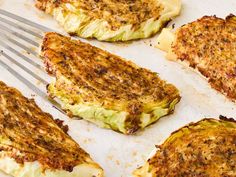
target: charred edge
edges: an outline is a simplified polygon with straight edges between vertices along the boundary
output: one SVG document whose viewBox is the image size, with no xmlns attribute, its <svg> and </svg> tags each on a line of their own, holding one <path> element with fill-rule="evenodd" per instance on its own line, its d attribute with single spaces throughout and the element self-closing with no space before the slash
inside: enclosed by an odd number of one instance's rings
<svg viewBox="0 0 236 177">
<path fill-rule="evenodd" d="M 63 121 L 59 119 L 55 119 L 55 123 L 64 131 L 64 133 L 68 134 L 68 131 L 69 129 L 68 125 L 64 125 L 64 121 Z"/>
<path fill-rule="evenodd" d="M 73 37 L 76 36 L 77 36 L 79 35 L 75 32 L 69 32 L 68 34 Z"/>
<path fill-rule="evenodd" d="M 235 15 L 231 13 L 232 14 L 230 14 L 226 17 L 226 21 L 232 19 L 230 18 L 235 18 L 236 16 Z"/>
<path fill-rule="evenodd" d="M 220 120 L 232 122 L 236 123 L 236 120 L 233 118 L 229 118 L 225 116 L 221 115 L 219 117 Z"/>
</svg>

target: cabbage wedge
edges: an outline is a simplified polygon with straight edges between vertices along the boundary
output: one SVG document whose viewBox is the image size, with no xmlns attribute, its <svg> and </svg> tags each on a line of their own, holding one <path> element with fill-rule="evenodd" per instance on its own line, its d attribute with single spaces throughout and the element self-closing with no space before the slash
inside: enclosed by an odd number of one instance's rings
<svg viewBox="0 0 236 177">
<path fill-rule="evenodd" d="M 14 177 L 103 177 L 103 171 L 101 167 L 90 158 L 89 154 L 84 151 L 67 133 L 68 127 L 63 125 L 63 122 L 59 120 L 53 120 L 51 115 L 42 111 L 32 99 L 28 99 L 22 95 L 19 91 L 7 85 L 0 81 L 0 133 L 0 170 Z"/>
<path fill-rule="evenodd" d="M 51 15 L 64 27 L 65 31 L 72 35 L 77 35 L 83 38 L 95 38 L 102 41 L 126 41 L 135 39 L 146 38 L 156 33 L 169 21 L 180 13 L 181 5 L 181 0 L 56 0 L 36 0 L 36 7 Z"/>
<path fill-rule="evenodd" d="M 179 92 L 176 87 L 160 79 L 157 74 L 146 69 L 140 67 L 131 62 L 103 50 L 80 41 L 74 40 L 56 33 L 47 33 L 43 42 L 41 52 L 47 71 L 55 77 L 55 81 L 48 86 L 48 91 L 51 97 L 55 97 L 60 100 L 64 109 L 68 111 L 69 115 L 79 117 L 94 123 L 102 127 L 111 129 L 126 134 L 131 134 L 155 122 L 162 117 L 173 112 L 175 106 L 180 99 Z"/>
<path fill-rule="evenodd" d="M 152 177 L 175 176 L 185 176 L 192 177 L 199 176 L 218 177 L 227 176 L 231 177 L 236 176 L 236 143 L 236 121 L 233 119 L 228 119 L 221 116 L 221 120 L 211 119 L 204 119 L 196 123 L 190 124 L 172 133 L 170 137 L 161 145 L 157 147 L 156 154 L 147 161 L 144 166 L 141 167 L 134 172 L 134 177 Z"/>
<path fill-rule="evenodd" d="M 157 47 L 167 52 L 166 58 L 172 60 L 177 61 L 184 65 L 192 68 L 206 78 L 211 86 L 213 88 L 226 96 L 231 100 L 235 102 L 236 100 L 236 49 L 236 16 L 232 14 L 223 19 L 215 16 L 205 16 L 197 20 L 182 26 L 173 33 L 170 29 L 163 29 L 157 40 Z"/>
</svg>

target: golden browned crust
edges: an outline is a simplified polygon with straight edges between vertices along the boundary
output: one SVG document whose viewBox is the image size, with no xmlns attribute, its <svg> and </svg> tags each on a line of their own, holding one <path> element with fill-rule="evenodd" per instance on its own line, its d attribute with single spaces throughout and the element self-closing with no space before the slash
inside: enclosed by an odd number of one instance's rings
<svg viewBox="0 0 236 177">
<path fill-rule="evenodd" d="M 148 160 L 149 166 L 150 171 L 152 171 L 152 177 L 175 176 L 184 176 L 193 177 L 197 176 L 202 177 L 221 177 L 223 176 L 232 177 L 236 176 L 236 125 L 235 121 L 229 121 L 226 119 L 222 120 L 210 119 L 204 119 L 202 121 L 188 125 L 173 133 L 161 146 L 157 146 L 159 150 L 157 152 L 155 156 Z"/>
<path fill-rule="evenodd" d="M 196 21 L 186 25 L 182 27 L 177 31 L 176 36 L 176 40 L 172 46 L 173 51 L 177 56 L 178 59 L 189 62 L 190 66 L 199 70 L 208 80 L 212 87 L 221 92 L 225 94 L 234 101 L 236 100 L 236 36 L 236 17 L 233 15 L 229 15 L 225 20 L 214 16 L 206 16 Z"/>
<path fill-rule="evenodd" d="M 177 89 L 172 85 L 167 83 L 159 78 L 157 74 L 146 69 L 137 66 L 131 62 L 123 60 L 122 58 L 80 41 L 72 40 L 68 37 L 63 36 L 56 33 L 47 33 L 43 41 L 41 54 L 44 59 L 47 71 L 57 77 L 56 78 L 55 87 L 59 90 L 66 90 L 67 94 L 74 95 L 73 97 L 70 97 L 70 104 L 87 103 L 100 105 L 104 108 L 119 111 L 125 111 L 129 113 L 129 117 L 127 121 L 130 126 L 130 133 L 137 131 L 139 128 L 141 112 L 145 112 L 149 113 L 155 106 L 160 106 L 160 102 L 164 100 L 164 105 L 168 106 L 174 99 L 179 99 L 180 97 Z M 70 81 L 65 83 L 65 78 Z"/>
<path fill-rule="evenodd" d="M 162 6 L 156 2 L 159 2 L 156 0 L 114 0 L 75 0 L 77 1 L 71 0 L 36 0 L 36 7 L 44 11 L 51 12 L 51 9 L 61 6 L 67 3 L 71 4 L 79 10 L 80 9 L 93 20 L 98 19 L 104 19 L 110 25 L 112 30 L 116 30 L 123 25 L 129 24 L 134 26 L 132 28 L 139 28 L 142 22 L 144 22 L 152 18 L 155 20 L 159 18 L 160 14 L 163 10 Z"/>
<path fill-rule="evenodd" d="M 74 141 L 64 132 L 68 130 L 67 126 L 63 126 L 61 121 L 54 121 L 51 115 L 42 111 L 35 103 L 34 100 L 25 98 L 20 92 L 13 88 L 7 86 L 2 82 L 0 80 L 0 130 L 1 134 L 0 145 L 1 154 L 15 159 L 17 163 L 24 164 L 24 162 L 29 162 L 38 161 L 42 165 L 44 169 L 61 169 L 69 171 L 72 171 L 75 166 L 87 161 L 90 157 L 85 151 L 80 148 L 78 144 Z M 64 127 L 64 131 L 63 130 L 59 127 Z M 58 122 L 59 126 L 56 126 Z"/>
<path fill-rule="evenodd" d="M 39 9 L 43 11 L 46 11 L 48 6 L 49 9 L 50 8 L 52 8 L 51 4 L 53 4 L 53 0 L 36 0 L 36 2 L 35 6 Z M 56 4 L 57 0 L 56 2 L 55 0 L 55 6 Z"/>
</svg>

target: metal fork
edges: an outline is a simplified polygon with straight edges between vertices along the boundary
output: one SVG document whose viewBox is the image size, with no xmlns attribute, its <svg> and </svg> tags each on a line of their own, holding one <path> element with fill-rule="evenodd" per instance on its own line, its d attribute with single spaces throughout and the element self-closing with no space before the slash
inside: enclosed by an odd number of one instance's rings
<svg viewBox="0 0 236 177">
<path fill-rule="evenodd" d="M 11 74 L 23 83 L 43 99 L 52 103 L 53 107 L 65 114 L 60 105 L 58 101 L 50 99 L 45 92 L 46 87 L 49 83 L 50 77 L 46 76 L 43 65 L 42 61 L 39 58 L 38 53 L 33 49 L 38 49 L 40 46 L 40 41 L 42 40 L 44 32 L 54 31 L 51 29 L 33 22 L 4 10 L 0 9 L 0 48 L 1 46 L 0 55 L 0 65 L 10 72 Z M 34 84 L 33 84 L 31 79 L 26 79 L 20 71 L 19 73 L 19 69 L 30 76 L 34 80 L 43 84 L 43 88 L 40 88 Z M 37 72 L 41 72 L 41 74 L 37 74 L 32 70 L 36 70 Z M 43 72 L 45 75 L 43 78 Z"/>
</svg>

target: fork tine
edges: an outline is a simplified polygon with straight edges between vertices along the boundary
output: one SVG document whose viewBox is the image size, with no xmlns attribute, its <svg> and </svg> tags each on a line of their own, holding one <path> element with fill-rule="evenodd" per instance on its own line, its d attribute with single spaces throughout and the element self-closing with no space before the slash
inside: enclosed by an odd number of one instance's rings
<svg viewBox="0 0 236 177">
<path fill-rule="evenodd" d="M 30 48 L 25 46 L 25 45 L 22 44 L 6 35 L 7 34 L 1 33 L 0 32 L 0 36 L 14 44 L 23 49 L 27 52 L 34 55 L 34 56 L 38 57 L 38 56 L 37 52 L 36 52 Z"/>
<path fill-rule="evenodd" d="M 23 77 L 17 72 L 8 65 L 1 60 L 0 61 L 0 65 L 4 67 L 6 69 L 14 76 L 19 80 L 25 84 L 27 86 L 41 97 L 45 99 L 47 98 L 47 95 L 38 88 L 35 86 L 33 84 Z"/>
<path fill-rule="evenodd" d="M 43 35 L 42 35 L 31 30 L 24 27 L 9 20 L 4 18 L 0 17 L 0 21 L 13 27 L 17 29 L 19 29 L 28 33 L 34 36 L 39 38 L 43 38 Z"/>
<path fill-rule="evenodd" d="M 43 99 L 46 101 L 51 103 L 55 109 L 56 109 L 64 114 L 66 114 L 65 110 L 64 112 L 63 110 L 58 102 L 56 102 L 56 101 L 49 98 L 48 98 L 47 94 L 46 94 L 42 91 L 29 81 L 23 77 L 11 67 L 8 64 L 4 63 L 1 59 L 0 61 L 0 65 L 10 72 L 10 73 L 20 81 L 26 85 L 27 87 L 33 91 Z M 5 55 L 1 55 L 4 56 L 8 56 L 6 53 Z M 4 53 L 2 51 L 0 55 Z"/>
<path fill-rule="evenodd" d="M 4 42 L 0 40 L 0 46 L 1 46 L 7 49 L 7 50 L 11 50 L 10 51 L 24 60 L 28 63 L 37 68 L 44 71 L 44 68 L 42 67 L 43 66 L 35 62 L 35 60 L 29 58 L 19 52 L 13 48 L 9 46 L 9 45 Z"/>
<path fill-rule="evenodd" d="M 1 9 L 0 10 L 0 23 L 1 21 L 0 30 L 0 44 L 6 51 L 0 51 L 0 56 L 4 57 L 7 61 L 7 62 L 0 59 L 0 65 L 10 72 L 11 74 L 23 83 L 38 95 L 46 101 L 52 103 L 53 107 L 64 114 L 66 114 L 61 107 L 61 106 L 56 100 L 49 98 L 46 93 L 45 93 L 32 83 L 17 72 L 18 71 L 8 63 L 9 61 L 13 63 L 31 76 L 45 85 L 45 87 L 49 83 L 44 79 L 33 72 L 21 63 L 20 60 L 13 59 L 9 54 L 10 53 L 16 55 L 25 61 L 29 64 L 39 69 L 44 71 L 43 67 L 30 57 L 26 56 L 19 51 L 21 49 L 34 56 L 38 58 L 37 52 L 32 49 L 24 44 L 17 41 L 18 38 L 34 46 L 39 47 L 38 43 L 27 37 L 17 31 L 18 29 L 23 31 L 42 40 L 43 36 L 23 26 L 26 25 L 36 28 L 42 32 L 42 33 L 48 31 L 53 31 L 53 30 L 38 24 L 30 21 L 26 19 L 13 14 Z M 14 22 L 10 20 L 20 21 L 21 23 Z M 11 47 L 10 44 L 13 44 L 16 48 Z M 12 34 L 17 37 L 17 38 L 13 38 Z M 8 51 L 9 53 L 6 53 Z"/>
<path fill-rule="evenodd" d="M 7 16 L 8 17 L 16 20 L 29 26 L 34 27 L 41 30 L 45 32 L 52 31 L 56 31 L 54 30 L 53 30 L 44 26 L 38 24 L 26 19 L 11 13 L 6 11 L 2 9 L 0 9 L 0 14 L 3 15 Z"/>
<path fill-rule="evenodd" d="M 4 25 L 1 24 L 0 27 L 1 30 L 7 32 L 5 33 L 11 34 L 29 43 L 35 46 L 35 47 L 39 47 L 39 44 L 36 42 L 32 40 L 17 32 L 10 29 Z"/>
<path fill-rule="evenodd" d="M 16 65 L 22 69 L 26 72 L 28 73 L 36 79 L 46 85 L 50 84 L 45 80 L 40 77 L 24 66 L 16 60 L 15 60 L 4 52 L 3 50 L 1 54 L 3 55 L 1 56 L 3 56 L 8 59 L 8 60 L 12 62 Z"/>
</svg>

